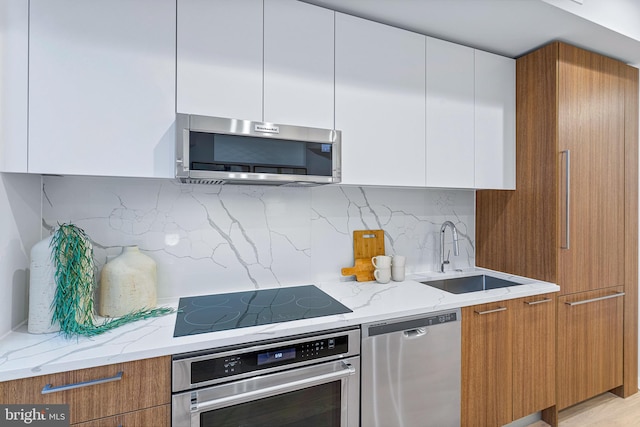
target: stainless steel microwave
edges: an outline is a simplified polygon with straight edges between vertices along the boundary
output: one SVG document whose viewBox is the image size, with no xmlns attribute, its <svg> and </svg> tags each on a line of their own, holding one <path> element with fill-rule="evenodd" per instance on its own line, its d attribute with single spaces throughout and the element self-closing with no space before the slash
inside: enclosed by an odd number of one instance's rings
<svg viewBox="0 0 640 427">
<path fill-rule="evenodd" d="M 176 178 L 185 183 L 224 184 L 317 185 L 339 183 L 341 179 L 341 131 L 330 129 L 311 128 L 187 114 L 177 114 L 176 121 L 177 136 L 176 151 Z"/>
</svg>

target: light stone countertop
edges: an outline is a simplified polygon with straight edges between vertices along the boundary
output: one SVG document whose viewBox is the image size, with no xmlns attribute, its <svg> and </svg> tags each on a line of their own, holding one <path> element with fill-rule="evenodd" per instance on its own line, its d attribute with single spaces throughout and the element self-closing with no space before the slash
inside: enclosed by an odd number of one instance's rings
<svg viewBox="0 0 640 427">
<path fill-rule="evenodd" d="M 408 276 L 404 282 L 391 282 L 387 284 L 372 282 L 345 282 L 317 283 L 315 285 L 351 309 L 352 313 L 321 317 L 173 338 L 176 314 L 132 323 L 93 338 L 83 337 L 68 339 L 57 333 L 47 334 L 28 334 L 26 324 L 0 338 L 0 381 L 4 381 L 66 371 L 93 367 L 141 359 L 215 348 L 332 329 L 461 307 L 560 291 L 558 285 L 476 268 L 463 272 L 450 272 L 443 274 L 432 272 Z M 423 280 L 465 276 L 483 272 L 523 284 L 518 286 L 455 295 L 418 283 Z M 177 307 L 178 299 L 161 305 Z"/>
</svg>

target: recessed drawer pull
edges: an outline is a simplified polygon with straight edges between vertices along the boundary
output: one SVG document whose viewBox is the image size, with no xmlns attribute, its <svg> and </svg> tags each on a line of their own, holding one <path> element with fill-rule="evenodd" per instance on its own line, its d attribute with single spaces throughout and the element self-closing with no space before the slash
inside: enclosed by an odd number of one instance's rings
<svg viewBox="0 0 640 427">
<path fill-rule="evenodd" d="M 553 300 L 549 298 L 546 298 L 541 300 L 535 301 L 525 301 L 524 303 L 528 305 L 535 305 L 550 302 Z"/>
<path fill-rule="evenodd" d="M 103 378 L 70 384 L 54 387 L 50 384 L 45 385 L 42 390 L 40 394 L 46 394 L 64 391 L 84 387 L 96 385 L 121 380 L 123 376 L 123 371 L 120 371 L 115 375 L 111 377 Z"/>
<path fill-rule="evenodd" d="M 492 310 L 482 311 L 474 311 L 475 313 L 479 315 L 483 315 L 497 312 L 506 311 L 507 309 L 507 307 L 499 307 L 497 308 Z"/>
<path fill-rule="evenodd" d="M 565 302 L 566 305 L 573 306 L 604 300 L 614 298 L 620 297 L 625 295 L 625 292 L 619 292 L 614 294 L 608 295 L 601 297 L 590 299 L 580 301 L 572 302 Z"/>
</svg>

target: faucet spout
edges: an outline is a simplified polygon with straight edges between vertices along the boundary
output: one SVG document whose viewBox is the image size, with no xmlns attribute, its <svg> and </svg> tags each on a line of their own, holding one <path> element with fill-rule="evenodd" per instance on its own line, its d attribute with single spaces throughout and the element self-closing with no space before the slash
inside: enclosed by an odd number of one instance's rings
<svg viewBox="0 0 640 427">
<path fill-rule="evenodd" d="M 447 226 L 451 228 L 453 240 L 454 250 L 454 256 L 459 256 L 459 247 L 457 230 L 454 224 L 450 221 L 445 221 L 442 225 L 440 231 L 440 244 L 441 248 L 440 259 L 440 272 L 444 273 L 444 266 L 449 263 L 449 259 L 445 260 L 444 255 L 444 237 Z"/>
</svg>

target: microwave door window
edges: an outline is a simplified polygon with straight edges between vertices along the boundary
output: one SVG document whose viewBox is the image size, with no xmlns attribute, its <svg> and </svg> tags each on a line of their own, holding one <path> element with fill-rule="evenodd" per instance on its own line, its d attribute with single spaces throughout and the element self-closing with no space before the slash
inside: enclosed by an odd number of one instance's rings
<svg viewBox="0 0 640 427">
<path fill-rule="evenodd" d="M 331 144 L 315 143 L 306 143 L 307 147 L 306 166 L 308 175 L 321 176 L 332 176 L 332 153 L 331 151 L 333 148 Z"/>
<path fill-rule="evenodd" d="M 225 170 L 222 168 L 216 167 L 214 156 L 213 135 L 199 132 L 191 132 L 189 138 L 189 158 L 190 162 L 189 167 L 192 170 Z"/>
<path fill-rule="evenodd" d="M 332 144 L 300 141 L 283 140 L 267 138 L 217 134 L 198 132 L 191 132 L 189 141 L 190 169 L 195 170 L 223 172 L 248 172 L 270 174 L 332 176 Z"/>
<path fill-rule="evenodd" d="M 217 162 L 247 164 L 254 166 L 265 166 L 280 167 L 301 168 L 305 167 L 306 161 L 306 155 L 305 144 L 297 141 L 277 140 L 265 138 L 247 137 L 228 135 L 216 135 L 214 145 L 214 157 Z"/>
</svg>

